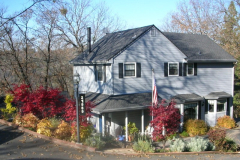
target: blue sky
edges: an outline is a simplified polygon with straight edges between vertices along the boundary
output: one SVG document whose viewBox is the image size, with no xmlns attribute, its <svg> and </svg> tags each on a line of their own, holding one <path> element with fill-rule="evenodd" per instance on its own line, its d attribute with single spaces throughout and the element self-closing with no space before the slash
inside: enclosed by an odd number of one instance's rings
<svg viewBox="0 0 240 160">
<path fill-rule="evenodd" d="M 174 11 L 177 7 L 177 5 L 180 0 L 93 0 L 93 2 L 99 2 L 104 1 L 111 11 L 112 14 L 117 15 L 121 20 L 126 21 L 127 25 L 131 28 L 132 27 L 139 27 L 154 24 L 157 26 L 161 25 L 161 21 L 166 17 L 169 12 Z M 2 6 L 3 5 L 7 7 L 10 12 L 19 12 L 21 11 L 26 7 L 33 3 L 29 0 L 0 0 L 0 5 Z"/>
</svg>

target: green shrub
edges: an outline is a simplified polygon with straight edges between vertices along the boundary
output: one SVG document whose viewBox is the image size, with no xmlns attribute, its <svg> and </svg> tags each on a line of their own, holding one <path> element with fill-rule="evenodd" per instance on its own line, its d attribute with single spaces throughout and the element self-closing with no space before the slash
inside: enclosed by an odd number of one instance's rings
<svg viewBox="0 0 240 160">
<path fill-rule="evenodd" d="M 205 122 L 202 120 L 194 119 L 196 120 L 190 119 L 188 120 L 184 123 L 184 127 L 187 132 L 190 136 L 203 135 L 205 135 L 207 132 L 208 128 Z"/>
<path fill-rule="evenodd" d="M 191 152 L 199 152 L 209 150 L 213 150 L 216 148 L 207 140 L 202 139 L 204 138 L 198 137 L 193 137 L 195 138 L 191 138 L 191 140 L 187 145 L 187 150 Z"/>
<path fill-rule="evenodd" d="M 180 132 L 180 136 L 183 137 L 188 137 L 190 135 L 184 130 L 181 134 Z"/>
<path fill-rule="evenodd" d="M 184 152 L 186 149 L 186 144 L 184 140 L 180 138 L 175 138 L 175 137 L 171 140 L 170 145 L 170 150 L 173 152 Z"/>
<path fill-rule="evenodd" d="M 154 150 L 150 141 L 144 141 L 140 139 L 139 138 L 138 142 L 134 142 L 133 146 L 133 150 L 141 153 L 145 153 L 154 152 Z"/>
<path fill-rule="evenodd" d="M 231 140 L 233 139 L 225 138 L 224 141 L 223 145 L 223 149 L 222 150 L 226 152 L 236 152 L 238 148 L 238 146 L 235 141 Z"/>
<path fill-rule="evenodd" d="M 100 149 L 104 147 L 106 143 L 106 142 L 103 141 L 101 135 L 99 134 L 94 135 L 96 136 L 90 137 L 89 137 L 86 139 L 84 144 L 91 147 L 96 147 L 94 148 Z"/>
<path fill-rule="evenodd" d="M 208 132 L 207 134 L 209 139 L 215 146 L 217 150 L 223 150 L 223 147 L 226 135 L 226 129 L 220 128 L 211 128 Z"/>
<path fill-rule="evenodd" d="M 226 116 L 226 115 L 222 117 L 219 117 L 217 120 L 217 126 L 229 129 L 234 128 L 236 127 L 236 123 L 234 119 L 233 120 L 230 116 Z"/>
</svg>

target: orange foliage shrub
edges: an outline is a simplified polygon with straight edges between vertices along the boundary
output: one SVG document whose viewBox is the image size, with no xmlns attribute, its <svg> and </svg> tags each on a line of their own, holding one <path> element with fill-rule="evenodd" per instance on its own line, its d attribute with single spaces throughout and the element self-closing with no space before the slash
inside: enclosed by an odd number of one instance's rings
<svg viewBox="0 0 240 160">
<path fill-rule="evenodd" d="M 236 123 L 234 119 L 233 120 L 230 116 L 226 116 L 226 115 L 222 117 L 219 117 L 217 121 L 217 126 L 229 129 L 234 128 L 236 127 Z"/>
</svg>

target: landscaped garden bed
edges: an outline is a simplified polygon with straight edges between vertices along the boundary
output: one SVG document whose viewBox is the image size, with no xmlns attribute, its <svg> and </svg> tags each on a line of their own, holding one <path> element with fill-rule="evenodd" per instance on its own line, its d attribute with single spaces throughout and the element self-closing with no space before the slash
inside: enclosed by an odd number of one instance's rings
<svg viewBox="0 0 240 160">
<path fill-rule="evenodd" d="M 131 147 L 137 153 L 179 152 L 192 152 L 213 151 L 236 152 L 238 148 L 237 144 L 232 140 L 226 137 L 226 128 L 232 129 L 236 126 L 235 121 L 228 116 L 220 117 L 215 127 L 210 127 L 202 120 L 194 120 L 190 119 L 184 123 L 184 130 L 182 133 L 178 133 L 179 120 L 180 116 L 178 111 L 175 107 L 175 103 L 171 102 L 167 107 L 163 105 L 163 102 L 153 108 L 150 108 L 151 114 L 154 118 L 150 124 L 154 129 L 152 136 L 139 134 L 139 130 L 134 123 L 129 122 L 128 127 L 128 137 L 131 142 L 119 141 L 111 135 L 103 136 L 99 133 L 95 133 L 95 129 L 91 123 L 86 120 L 91 116 L 91 111 L 95 104 L 91 102 L 86 102 L 86 116 L 79 116 L 80 122 L 80 139 L 83 147 L 96 148 L 100 150 L 111 148 Z M 29 130 L 40 135 L 44 135 L 46 139 L 53 140 L 57 142 L 62 143 L 69 143 L 69 145 L 80 147 L 76 143 L 77 139 L 76 114 L 76 110 L 75 101 L 62 96 L 60 91 L 56 89 L 45 90 L 42 86 L 35 90 L 30 89 L 29 86 L 23 84 L 19 86 L 15 85 L 14 89 L 6 96 L 5 100 L 6 108 L 1 108 L 1 118 L 12 121 L 11 125 L 14 124 L 22 130 Z M 181 138 L 187 136 L 193 136 L 195 137 L 187 141 Z M 208 135 L 207 139 L 198 136 L 200 135 Z M 168 148 L 165 147 L 166 142 L 169 144 Z M 163 144 L 161 146 L 155 145 L 159 143 Z"/>
</svg>

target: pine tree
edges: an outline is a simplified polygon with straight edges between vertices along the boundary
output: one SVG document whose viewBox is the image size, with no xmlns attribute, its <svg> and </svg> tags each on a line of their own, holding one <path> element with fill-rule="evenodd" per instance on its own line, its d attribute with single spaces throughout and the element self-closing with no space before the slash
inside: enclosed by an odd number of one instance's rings
<svg viewBox="0 0 240 160">
<path fill-rule="evenodd" d="M 233 1 L 232 0 L 228 8 L 228 9 L 225 14 L 224 19 L 224 23 L 223 28 L 221 32 L 221 44 L 225 50 L 231 54 L 236 58 L 238 58 L 240 54 L 239 52 L 240 50 L 240 37 L 239 39 L 240 34 L 239 33 L 240 29 L 239 24 L 239 20 L 240 18 Z"/>
</svg>

